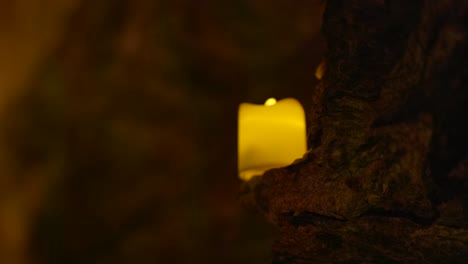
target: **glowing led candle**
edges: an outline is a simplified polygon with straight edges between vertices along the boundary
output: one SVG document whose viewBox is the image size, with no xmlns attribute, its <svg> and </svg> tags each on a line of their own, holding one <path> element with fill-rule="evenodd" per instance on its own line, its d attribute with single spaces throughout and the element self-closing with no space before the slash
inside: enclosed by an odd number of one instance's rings
<svg viewBox="0 0 468 264">
<path fill-rule="evenodd" d="M 306 133 L 305 114 L 301 105 L 297 100 L 290 98 L 284 99 L 277 102 L 273 97 L 266 101 L 264 105 L 258 105 L 247 103 L 242 103 L 239 108 L 238 133 L 238 161 L 239 177 L 243 180 L 248 180 L 254 176 L 261 175 L 267 170 L 288 165 L 292 163 L 295 159 L 301 158 L 306 151 Z"/>
</svg>

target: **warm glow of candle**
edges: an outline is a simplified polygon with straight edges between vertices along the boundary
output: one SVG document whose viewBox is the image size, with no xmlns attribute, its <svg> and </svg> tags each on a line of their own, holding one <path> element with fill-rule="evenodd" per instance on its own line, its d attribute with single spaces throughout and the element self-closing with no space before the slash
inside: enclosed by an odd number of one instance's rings
<svg viewBox="0 0 468 264">
<path fill-rule="evenodd" d="M 326 70 L 326 64 L 325 60 L 322 60 L 322 61 L 318 66 L 315 72 L 315 77 L 319 80 L 321 80 L 322 79 L 324 74 Z"/>
<path fill-rule="evenodd" d="M 238 133 L 238 161 L 239 177 L 244 180 L 248 180 L 254 176 L 263 174 L 266 170 L 289 165 L 296 159 L 301 158 L 306 151 L 306 133 L 305 114 L 301 105 L 297 100 L 290 98 L 284 99 L 277 102 L 274 98 L 270 98 L 262 105 L 246 103 L 241 104 L 239 108 Z"/>
<path fill-rule="evenodd" d="M 263 104 L 266 106 L 271 106 L 276 104 L 277 102 L 278 101 L 274 98 L 270 98 Z"/>
</svg>

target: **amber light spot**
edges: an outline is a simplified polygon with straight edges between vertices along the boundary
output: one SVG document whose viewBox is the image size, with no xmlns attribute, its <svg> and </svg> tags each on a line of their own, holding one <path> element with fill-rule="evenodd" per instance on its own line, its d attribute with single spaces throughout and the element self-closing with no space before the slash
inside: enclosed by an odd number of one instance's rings
<svg viewBox="0 0 468 264">
<path fill-rule="evenodd" d="M 272 106 L 276 104 L 277 102 L 278 101 L 274 98 L 270 98 L 266 100 L 264 104 L 266 106 Z"/>
<path fill-rule="evenodd" d="M 315 72 L 315 77 L 319 80 L 321 80 L 322 79 L 326 69 L 326 64 L 325 60 L 322 60 L 322 61 L 318 66 Z"/>
</svg>

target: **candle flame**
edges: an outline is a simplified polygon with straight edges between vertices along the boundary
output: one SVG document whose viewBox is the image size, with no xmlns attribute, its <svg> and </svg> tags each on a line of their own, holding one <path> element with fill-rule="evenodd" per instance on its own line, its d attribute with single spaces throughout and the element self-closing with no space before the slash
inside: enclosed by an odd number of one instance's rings
<svg viewBox="0 0 468 264">
<path fill-rule="evenodd" d="M 269 100 L 268 98 L 264 104 L 266 106 L 271 106 L 276 104 L 277 102 L 278 101 L 274 98 L 269 98 Z"/>
</svg>

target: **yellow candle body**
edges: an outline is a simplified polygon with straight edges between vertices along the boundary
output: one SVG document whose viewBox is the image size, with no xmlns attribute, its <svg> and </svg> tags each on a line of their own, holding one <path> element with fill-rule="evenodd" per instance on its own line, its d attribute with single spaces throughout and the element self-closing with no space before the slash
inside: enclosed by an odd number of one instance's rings
<svg viewBox="0 0 468 264">
<path fill-rule="evenodd" d="M 238 161 L 239 177 L 243 180 L 248 180 L 254 176 L 263 174 L 266 170 L 289 165 L 296 159 L 301 158 L 307 149 L 306 144 L 306 124 L 304 111 L 300 103 L 296 100 L 291 98 L 287 98 L 274 103 L 270 98 L 265 105 L 259 105 L 247 103 L 242 103 L 239 108 L 238 133 Z"/>
</svg>

